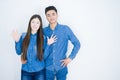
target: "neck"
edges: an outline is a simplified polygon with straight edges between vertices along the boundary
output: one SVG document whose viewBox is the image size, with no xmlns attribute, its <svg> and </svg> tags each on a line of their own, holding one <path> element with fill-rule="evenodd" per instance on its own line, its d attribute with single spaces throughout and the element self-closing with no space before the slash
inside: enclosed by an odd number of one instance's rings
<svg viewBox="0 0 120 80">
<path fill-rule="evenodd" d="M 50 24 L 50 28 L 53 30 L 54 30 L 57 24 L 57 22 Z"/>
<path fill-rule="evenodd" d="M 30 33 L 35 34 L 37 33 L 37 31 L 33 31 Z"/>
</svg>

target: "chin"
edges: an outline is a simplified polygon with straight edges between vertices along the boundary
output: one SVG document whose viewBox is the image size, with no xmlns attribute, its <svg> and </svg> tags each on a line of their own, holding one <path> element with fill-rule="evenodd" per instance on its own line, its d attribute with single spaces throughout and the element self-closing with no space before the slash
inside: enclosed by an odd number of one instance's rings
<svg viewBox="0 0 120 80">
<path fill-rule="evenodd" d="M 51 24 L 56 23 L 55 21 L 52 21 L 50 22 Z"/>
</svg>

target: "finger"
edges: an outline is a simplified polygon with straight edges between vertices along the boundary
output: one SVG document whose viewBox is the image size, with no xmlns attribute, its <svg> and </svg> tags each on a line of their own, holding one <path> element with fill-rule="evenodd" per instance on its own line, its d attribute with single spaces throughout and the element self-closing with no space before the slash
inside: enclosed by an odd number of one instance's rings
<svg viewBox="0 0 120 80">
<path fill-rule="evenodd" d="M 13 34 L 17 31 L 14 30 L 16 29 L 12 30 L 12 34 Z"/>
<path fill-rule="evenodd" d="M 66 61 L 64 61 L 64 66 L 67 66 L 68 62 Z"/>
<path fill-rule="evenodd" d="M 64 60 L 60 60 L 60 62 L 66 61 Z"/>
<path fill-rule="evenodd" d="M 60 65 L 63 66 L 64 66 L 64 62 Z"/>
<path fill-rule="evenodd" d="M 56 35 L 53 35 L 55 36 L 51 37 L 55 39 L 56 37 Z"/>
<path fill-rule="evenodd" d="M 13 37 L 16 33 L 15 34 L 15 30 L 12 30 L 11 36 Z"/>
<path fill-rule="evenodd" d="M 15 34 L 19 34 L 17 29 L 14 29 L 13 33 Z"/>
<path fill-rule="evenodd" d="M 67 63 L 65 63 L 64 66 L 67 66 Z"/>
<path fill-rule="evenodd" d="M 64 62 L 63 67 L 67 66 L 67 64 L 68 63 Z"/>
<path fill-rule="evenodd" d="M 16 33 L 17 31 L 17 29 L 14 29 L 13 32 Z"/>
<path fill-rule="evenodd" d="M 55 35 L 52 34 L 50 38 L 51 38 Z"/>
<path fill-rule="evenodd" d="M 47 37 L 47 41 L 49 39 L 48 35 Z"/>
<path fill-rule="evenodd" d="M 58 40 L 56 39 L 58 38 L 54 38 L 54 41 Z"/>
<path fill-rule="evenodd" d="M 14 30 L 13 29 L 11 35 L 15 34 L 14 33 Z"/>
<path fill-rule="evenodd" d="M 55 39 L 53 43 L 57 42 L 57 40 L 56 41 Z"/>
</svg>

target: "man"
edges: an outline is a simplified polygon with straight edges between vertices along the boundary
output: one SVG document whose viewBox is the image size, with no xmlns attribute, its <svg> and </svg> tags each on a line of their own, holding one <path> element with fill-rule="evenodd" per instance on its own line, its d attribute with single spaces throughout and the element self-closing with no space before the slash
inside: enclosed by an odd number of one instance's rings
<svg viewBox="0 0 120 80">
<path fill-rule="evenodd" d="M 44 34 L 45 36 L 51 38 L 49 37 L 53 36 L 57 38 L 56 42 L 49 46 L 49 55 L 45 61 L 46 63 L 46 80 L 54 80 L 56 76 L 56 78 L 58 80 L 66 80 L 66 78 L 68 71 L 67 66 L 71 61 L 72 60 L 73 60 L 78 52 L 78 51 L 80 47 L 80 43 L 76 36 L 74 34 L 71 30 L 67 25 L 62 25 L 57 22 L 58 15 L 57 13 L 57 9 L 53 6 L 48 6 L 47 8 L 46 6 L 45 13 L 46 17 L 49 23 L 49 25 L 48 26 L 44 28 Z M 66 55 L 66 54 L 68 46 L 68 41 L 70 40 L 71 42 L 74 46 L 71 53 L 67 58 Z"/>
</svg>

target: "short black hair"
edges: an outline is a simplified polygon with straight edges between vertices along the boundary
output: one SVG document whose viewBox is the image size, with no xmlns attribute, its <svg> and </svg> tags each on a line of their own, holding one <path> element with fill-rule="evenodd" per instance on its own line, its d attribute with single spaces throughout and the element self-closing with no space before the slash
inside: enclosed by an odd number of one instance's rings
<svg viewBox="0 0 120 80">
<path fill-rule="evenodd" d="M 45 14 L 50 10 L 54 10 L 57 14 L 57 10 L 55 6 L 49 6 L 45 8 Z"/>
</svg>

